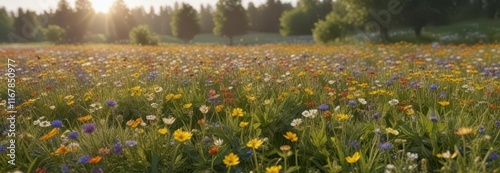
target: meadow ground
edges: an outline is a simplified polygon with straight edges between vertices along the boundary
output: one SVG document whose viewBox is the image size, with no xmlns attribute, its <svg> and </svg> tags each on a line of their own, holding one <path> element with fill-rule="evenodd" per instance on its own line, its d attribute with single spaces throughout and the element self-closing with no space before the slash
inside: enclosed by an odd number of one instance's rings
<svg viewBox="0 0 500 173">
<path fill-rule="evenodd" d="M 144 46 L 118 45 L 2 46 L 1 50 L 1 81 L 9 81 L 0 85 L 1 111 L 0 172 L 20 170 L 24 172 L 272 172 L 435 172 L 500 172 L 500 146 L 500 45 L 419 45 L 398 43 L 388 45 L 332 46 L 289 44 L 278 44 L 254 46 L 176 45 L 150 47 Z M 12 148 L 12 139 L 17 145 Z"/>
</svg>

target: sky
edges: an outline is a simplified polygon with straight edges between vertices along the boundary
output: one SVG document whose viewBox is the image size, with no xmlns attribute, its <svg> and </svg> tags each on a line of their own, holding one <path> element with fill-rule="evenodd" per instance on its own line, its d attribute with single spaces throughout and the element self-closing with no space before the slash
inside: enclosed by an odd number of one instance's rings
<svg viewBox="0 0 500 173">
<path fill-rule="evenodd" d="M 56 10 L 59 0 L 0 0 L 0 6 L 5 7 L 9 11 L 16 11 L 20 6 L 24 9 L 30 9 L 40 13 L 46 10 L 51 9 Z M 145 6 L 145 8 L 148 12 L 151 6 L 155 7 L 157 12 L 160 6 L 164 5 L 168 5 L 173 6 L 176 1 L 180 3 L 182 2 L 190 4 L 198 10 L 201 4 L 210 4 L 214 7 L 218 0 L 124 0 L 128 7 L 131 8 L 141 6 Z M 106 12 L 115 0 L 89 0 L 92 2 L 94 9 L 98 12 Z M 266 2 L 266 0 L 242 0 L 244 6 L 246 7 L 249 2 L 253 2 L 254 4 L 259 5 Z M 291 5 L 296 5 L 297 0 L 281 0 L 281 2 L 289 2 L 293 4 Z M 73 6 L 76 0 L 66 0 Z"/>
</svg>

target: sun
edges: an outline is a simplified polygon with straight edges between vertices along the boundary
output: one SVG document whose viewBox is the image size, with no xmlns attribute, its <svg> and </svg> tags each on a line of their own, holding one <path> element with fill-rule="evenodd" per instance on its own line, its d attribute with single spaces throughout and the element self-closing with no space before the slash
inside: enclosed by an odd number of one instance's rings
<svg viewBox="0 0 500 173">
<path fill-rule="evenodd" d="M 114 0 L 92 0 L 92 5 L 94 9 L 96 12 L 100 12 L 107 13 L 112 4 L 113 4 Z"/>
</svg>

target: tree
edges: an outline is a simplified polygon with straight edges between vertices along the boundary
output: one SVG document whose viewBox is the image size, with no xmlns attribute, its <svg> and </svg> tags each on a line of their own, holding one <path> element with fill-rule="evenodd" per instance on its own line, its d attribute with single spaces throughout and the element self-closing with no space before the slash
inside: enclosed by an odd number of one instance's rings
<svg viewBox="0 0 500 173">
<path fill-rule="evenodd" d="M 259 11 L 252 2 L 249 2 L 247 9 L 248 16 L 249 20 L 249 28 L 254 31 L 260 31 L 260 24 L 262 19 Z"/>
<path fill-rule="evenodd" d="M 241 4 L 241 0 L 219 0 L 217 4 L 216 11 L 213 18 L 215 26 L 214 29 L 214 34 L 229 37 L 229 44 L 232 45 L 233 43 L 233 37 L 236 36 L 245 34 L 248 28 L 248 21 L 245 10 Z"/>
<path fill-rule="evenodd" d="M 405 3 L 406 8 L 402 11 L 402 15 L 403 23 L 413 28 L 416 36 L 421 36 L 422 29 L 426 26 L 433 22 L 438 23 L 443 23 L 449 17 L 448 15 L 449 11 L 453 11 L 456 7 L 456 1 L 452 0 L 441 0 L 437 1 L 431 0 L 406 0 Z"/>
<path fill-rule="evenodd" d="M 188 42 L 199 32 L 200 28 L 199 22 L 198 15 L 197 11 L 191 6 L 187 4 L 183 3 L 179 9 L 178 9 L 173 13 L 171 25 L 173 35 L 185 41 L 186 42 Z"/>
<path fill-rule="evenodd" d="M 484 5 L 485 3 L 487 13 L 487 17 L 491 19 L 497 19 L 500 15 L 500 0 L 483 0 Z"/>
<path fill-rule="evenodd" d="M 33 32 L 39 25 L 39 23 L 37 19 L 37 15 L 33 12 L 28 10 L 25 13 L 20 7 L 18 10 L 18 14 L 15 18 L 13 23 L 13 27 L 15 31 L 15 33 L 9 33 L 7 36 L 9 40 L 9 41 L 14 42 L 12 41 L 22 42 L 33 41 Z"/>
<path fill-rule="evenodd" d="M 0 8 L 0 42 L 7 42 L 9 41 L 7 35 L 8 37 L 8 34 L 14 31 L 13 28 L 13 19 L 10 17 L 5 8 L 1 7 L 3 8 Z"/>
<path fill-rule="evenodd" d="M 309 35 L 314 27 L 314 24 L 319 20 L 324 18 L 328 14 L 324 11 L 330 11 L 331 7 L 331 0 L 324 0 L 322 3 L 318 0 L 300 0 L 298 3 L 296 8 L 292 10 L 284 12 L 281 16 L 280 21 L 280 27 L 281 25 L 280 33 L 285 36 L 292 35 Z M 326 4 L 330 4 L 329 7 L 322 7 Z"/>
<path fill-rule="evenodd" d="M 129 35 L 131 42 L 135 44 L 146 45 L 156 45 L 158 44 L 158 40 L 155 33 L 151 32 L 148 25 L 141 25 L 136 27 L 135 27 L 130 31 Z"/>
<path fill-rule="evenodd" d="M 109 35 L 111 40 L 114 41 L 124 40 L 129 38 L 129 32 L 131 28 L 134 24 L 132 17 L 130 15 L 129 10 L 125 4 L 123 0 L 116 0 L 111 7 L 109 11 L 108 18 L 108 25 L 107 29 L 108 35 Z"/>
<path fill-rule="evenodd" d="M 76 9 L 73 20 L 72 25 L 71 32 L 73 40 L 77 41 L 78 42 L 82 42 L 84 37 L 89 29 L 89 25 L 91 21 L 95 14 L 91 2 L 88 0 L 77 0 L 75 3 L 75 7 Z"/>
<path fill-rule="evenodd" d="M 210 33 L 212 32 L 214 27 L 213 16 L 213 11 L 212 7 L 209 4 L 204 7 L 205 6 L 201 5 L 200 12 L 200 18 L 201 32 L 204 33 Z"/>
<path fill-rule="evenodd" d="M 70 28 L 72 19 L 71 19 L 73 11 L 72 10 L 69 5 L 69 3 L 65 0 L 61 0 L 58 2 L 58 6 L 56 10 L 52 21 L 51 24 L 54 24 L 59 26 L 64 29 L 68 29 Z"/>
</svg>

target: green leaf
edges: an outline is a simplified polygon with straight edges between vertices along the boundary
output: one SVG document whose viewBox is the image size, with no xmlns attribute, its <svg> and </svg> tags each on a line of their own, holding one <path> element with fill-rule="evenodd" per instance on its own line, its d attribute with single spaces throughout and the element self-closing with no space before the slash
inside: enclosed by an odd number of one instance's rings
<svg viewBox="0 0 500 173">
<path fill-rule="evenodd" d="M 300 170 L 300 166 L 291 166 L 293 167 L 289 167 L 286 172 L 287 173 L 296 172 L 294 171 L 299 171 Z"/>
</svg>

